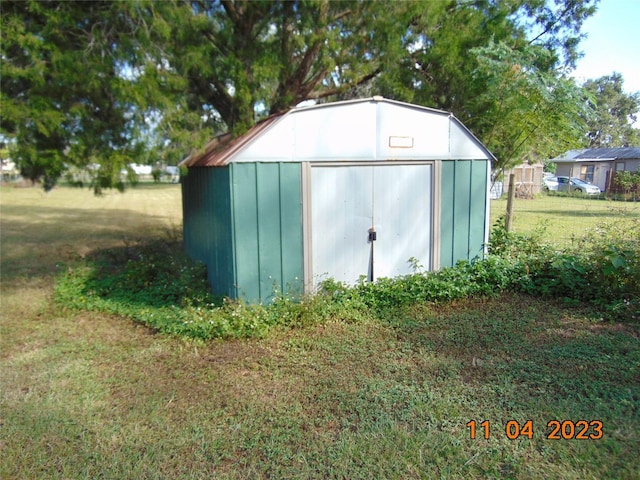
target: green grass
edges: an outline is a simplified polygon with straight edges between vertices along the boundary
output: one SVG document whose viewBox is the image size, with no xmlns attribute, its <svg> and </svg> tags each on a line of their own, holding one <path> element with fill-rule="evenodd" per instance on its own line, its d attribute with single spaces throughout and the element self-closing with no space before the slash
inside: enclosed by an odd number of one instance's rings
<svg viewBox="0 0 640 480">
<path fill-rule="evenodd" d="M 0 246 L 3 279 L 18 277 L 30 278 L 55 274 L 61 264 L 81 258 L 101 247 L 123 246 L 132 242 L 170 235 L 174 237 L 181 234 L 181 202 L 179 185 L 163 185 L 147 184 L 128 190 L 124 195 L 113 191 L 107 192 L 103 197 L 96 197 L 88 189 L 58 188 L 48 194 L 37 188 L 18 188 L 4 187 L 0 190 L 2 219 L 2 242 Z"/>
<path fill-rule="evenodd" d="M 0 287 L 0 478 L 352 478 L 636 478 L 640 477 L 640 333 L 637 324 L 604 323 L 588 311 L 530 297 L 509 295 L 483 300 L 466 300 L 438 306 L 422 305 L 401 308 L 378 315 L 368 310 L 342 319 L 338 313 L 322 323 L 291 330 L 275 330 L 263 339 L 200 342 L 157 334 L 125 318 L 98 313 L 67 311 L 51 301 L 55 276 L 100 249 L 122 247 L 144 239 L 175 238 L 180 219 L 180 187 L 158 186 L 95 198 L 88 191 L 57 189 L 47 195 L 33 189 L 0 189 L 2 257 L 2 283 Z M 602 420 L 605 431 L 602 440 L 547 440 L 547 422 L 554 420 Z M 503 428 L 509 420 L 533 420 L 534 438 L 507 439 Z M 467 422 L 490 420 L 491 439 L 470 439 Z"/>
<path fill-rule="evenodd" d="M 514 210 L 513 231 L 521 233 L 527 233 L 542 227 L 546 230 L 544 236 L 546 240 L 559 245 L 570 245 L 587 232 L 603 222 L 618 221 L 640 222 L 640 203 L 608 200 L 609 199 L 540 194 L 533 199 L 515 199 Z M 491 201 L 491 222 L 492 226 L 502 216 L 506 214 L 506 195 L 503 198 Z"/>
</svg>

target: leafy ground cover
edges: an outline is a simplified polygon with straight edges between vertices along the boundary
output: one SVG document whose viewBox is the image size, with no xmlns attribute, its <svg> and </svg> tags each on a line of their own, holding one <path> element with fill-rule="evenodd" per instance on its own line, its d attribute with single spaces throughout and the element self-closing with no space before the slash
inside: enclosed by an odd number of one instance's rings
<svg viewBox="0 0 640 480">
<path fill-rule="evenodd" d="M 174 225 L 179 222 L 179 189 L 174 186 L 140 189 L 100 199 L 84 191 L 59 189 L 46 196 L 32 190 L 2 190 L 2 260 L 0 360 L 0 478 L 484 478 L 637 478 L 640 474 L 640 330 L 637 322 L 604 321 L 599 312 L 581 303 L 509 292 L 436 303 L 399 302 L 392 287 L 385 288 L 386 297 L 368 289 L 356 296 L 334 291 L 342 303 L 319 304 L 281 303 L 272 311 L 304 318 L 310 310 L 321 322 L 288 322 L 296 328 L 272 328 L 259 338 L 204 341 L 157 333 L 121 315 L 68 307 L 54 301 L 54 281 L 63 273 L 114 258 L 124 265 L 141 254 L 140 245 L 151 245 L 156 253 L 176 241 Z M 580 420 L 603 422 L 601 439 L 549 438 L 553 420 L 565 421 L 565 437 Z M 136 272 L 131 281 L 159 273 L 169 275 L 174 269 L 139 270 L 145 263 L 135 263 L 119 273 Z M 511 440 L 506 431 L 512 420 L 524 431 Z M 468 423 L 477 421 L 477 438 L 472 439 Z M 489 422 L 489 439 L 484 438 L 483 420 Z M 585 433 L 597 437 L 596 423 Z M 533 430 L 530 439 L 525 425 L 530 419 Z M 190 266 L 181 273 L 198 275 Z"/>
<path fill-rule="evenodd" d="M 353 288 L 328 279 L 314 295 L 293 298 L 274 293 L 273 303 L 266 305 L 248 305 L 240 301 L 217 301 L 209 295 L 205 270 L 182 253 L 179 241 L 155 241 L 114 249 L 98 250 L 87 257 L 81 265 L 69 269 L 56 280 L 55 298 L 60 305 L 78 310 L 98 311 L 123 315 L 164 333 L 203 339 L 263 336 L 276 327 L 290 328 L 319 323 L 338 316 L 344 319 L 360 318 L 363 311 L 373 311 L 383 316 L 395 308 L 423 303 L 443 303 L 470 297 L 478 298 L 495 296 L 505 292 L 522 293 L 548 298 L 561 298 L 570 305 L 591 305 L 608 320 L 640 321 L 640 223 L 621 218 L 603 224 L 576 240 L 574 246 L 561 248 L 543 240 L 543 229 L 526 235 L 506 231 L 499 220 L 492 231 L 488 257 L 458 264 L 435 272 L 421 272 L 417 265 L 415 274 L 393 279 L 381 279 L 374 283 L 362 281 Z"/>
</svg>

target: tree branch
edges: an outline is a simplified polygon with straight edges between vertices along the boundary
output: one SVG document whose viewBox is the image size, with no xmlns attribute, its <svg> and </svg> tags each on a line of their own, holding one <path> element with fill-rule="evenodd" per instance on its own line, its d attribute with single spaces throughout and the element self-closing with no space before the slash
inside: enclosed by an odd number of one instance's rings
<svg viewBox="0 0 640 480">
<path fill-rule="evenodd" d="M 333 88 L 320 91 L 314 93 L 310 93 L 306 98 L 307 99 L 317 100 L 318 99 L 324 98 L 342 93 L 350 88 L 356 87 L 361 85 L 371 80 L 381 73 L 381 69 L 377 67 L 374 71 L 366 75 L 356 82 L 352 84 L 348 84 Z"/>
<path fill-rule="evenodd" d="M 221 4 L 233 22 L 233 23 L 237 25 L 240 19 L 240 13 L 236 7 L 235 2 L 228 0 L 221 0 Z"/>
<path fill-rule="evenodd" d="M 560 14 L 556 16 L 552 22 L 548 22 L 545 28 L 534 38 L 527 43 L 531 45 L 544 35 L 550 32 L 561 20 L 572 8 L 572 4 L 568 5 Z"/>
</svg>

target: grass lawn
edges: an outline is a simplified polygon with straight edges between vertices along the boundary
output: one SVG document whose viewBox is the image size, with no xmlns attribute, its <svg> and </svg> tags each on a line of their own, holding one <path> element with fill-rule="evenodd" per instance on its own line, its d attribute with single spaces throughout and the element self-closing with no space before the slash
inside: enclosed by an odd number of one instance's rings
<svg viewBox="0 0 640 480">
<path fill-rule="evenodd" d="M 522 233 L 529 232 L 541 227 L 546 229 L 544 238 L 549 241 L 561 245 L 570 244 L 576 239 L 603 222 L 625 220 L 640 221 L 640 203 L 616 201 L 606 199 L 551 195 L 541 194 L 530 200 L 524 199 L 515 199 L 514 208 L 515 214 L 513 224 L 514 231 Z M 505 215 L 507 203 L 505 194 L 501 199 L 491 201 L 491 225 L 495 224 L 500 216 Z"/>
<path fill-rule="evenodd" d="M 2 279 L 0 297 L 0 479 L 97 478 L 352 478 L 640 478 L 640 327 L 603 322 L 586 310 L 524 296 L 462 301 L 442 306 L 420 305 L 378 315 L 365 311 L 359 321 L 332 320 L 296 330 L 276 331 L 263 339 L 199 342 L 159 335 L 123 317 L 70 311 L 51 302 L 55 275 L 97 248 L 126 245 L 132 241 L 179 235 L 181 216 L 179 185 L 146 186 L 97 198 L 87 191 L 59 188 L 47 195 L 36 189 L 0 188 Z M 565 422 L 553 439 L 553 421 Z M 476 421 L 476 438 L 472 440 L 468 423 Z M 572 438 L 582 432 L 587 439 Z"/>
</svg>

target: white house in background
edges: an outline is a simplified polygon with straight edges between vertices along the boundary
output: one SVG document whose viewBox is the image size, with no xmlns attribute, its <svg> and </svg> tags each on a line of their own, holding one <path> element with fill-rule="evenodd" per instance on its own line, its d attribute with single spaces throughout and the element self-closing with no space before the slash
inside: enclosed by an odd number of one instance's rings
<svg viewBox="0 0 640 480">
<path fill-rule="evenodd" d="M 0 179 L 3 181 L 8 181 L 13 180 L 19 177 L 20 173 L 16 166 L 15 162 L 8 158 L 1 160 L 1 165 L 0 172 L 1 170 L 1 175 Z"/>
<path fill-rule="evenodd" d="M 151 175 L 152 173 L 152 166 L 150 165 L 144 165 L 133 163 L 128 165 L 136 174 L 140 176 L 145 175 Z"/>
<path fill-rule="evenodd" d="M 557 164 L 556 175 L 561 176 L 577 177 L 589 183 L 596 185 L 603 191 L 610 190 L 616 172 L 625 171 L 635 172 L 640 170 L 640 147 L 622 147 L 620 148 L 599 148 L 569 151 L 551 160 Z"/>
<path fill-rule="evenodd" d="M 2 159 L 1 162 L 1 168 L 2 174 L 8 174 L 12 173 L 17 172 L 17 169 L 15 163 L 10 159 Z"/>
</svg>

